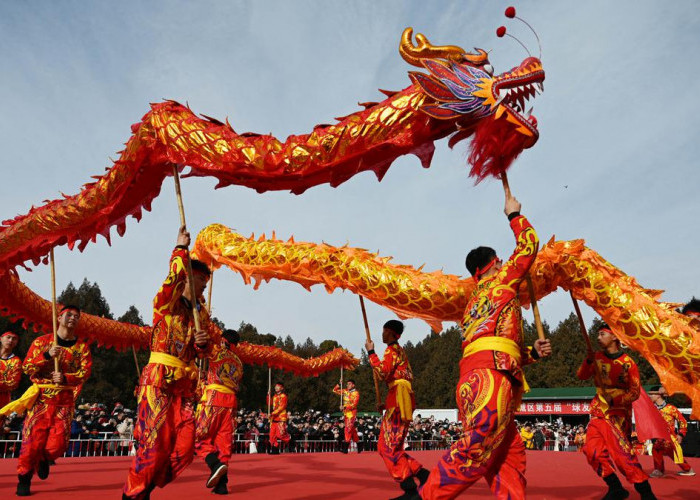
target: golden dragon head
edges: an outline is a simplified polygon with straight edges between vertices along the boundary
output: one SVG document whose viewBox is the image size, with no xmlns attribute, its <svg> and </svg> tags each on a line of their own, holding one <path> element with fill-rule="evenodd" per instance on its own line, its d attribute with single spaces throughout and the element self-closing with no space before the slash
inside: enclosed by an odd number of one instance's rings
<svg viewBox="0 0 700 500">
<path fill-rule="evenodd" d="M 457 119 L 459 140 L 469 136 L 478 122 L 490 116 L 494 120 L 505 120 L 513 125 L 514 131 L 526 137 L 525 147 L 531 147 L 538 139 L 537 121 L 531 113 L 532 109 L 526 112 L 526 104 L 529 99 L 542 92 L 545 75 L 541 61 L 534 57 L 528 57 L 515 68 L 495 76 L 486 51 L 477 48 L 472 54 L 457 46 L 433 46 L 423 34 L 417 34 L 413 43 L 413 28 L 404 29 L 399 48 L 400 55 L 410 64 L 428 70 L 429 74 L 417 72 L 409 72 L 412 81 L 422 89 L 429 98 L 420 109 L 430 116 L 441 120 Z"/>
</svg>

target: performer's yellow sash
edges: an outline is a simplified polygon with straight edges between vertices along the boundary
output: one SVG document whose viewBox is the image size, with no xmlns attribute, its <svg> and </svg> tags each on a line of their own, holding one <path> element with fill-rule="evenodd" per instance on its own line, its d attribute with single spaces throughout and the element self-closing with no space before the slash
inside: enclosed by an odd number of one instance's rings
<svg viewBox="0 0 700 500">
<path fill-rule="evenodd" d="M 74 390 L 72 386 L 61 385 L 57 384 L 37 384 L 35 383 L 29 387 L 19 399 L 12 401 L 0 409 L 0 416 L 8 415 L 13 412 L 22 415 L 29 409 L 33 407 L 40 394 L 40 389 Z"/>
<path fill-rule="evenodd" d="M 161 364 L 170 367 L 175 368 L 174 379 L 178 380 L 186 376 L 192 378 L 193 378 L 196 373 L 196 367 L 191 363 L 187 363 L 174 356 L 165 353 L 157 352 L 151 352 L 149 359 L 149 363 Z"/>
<path fill-rule="evenodd" d="M 466 357 L 477 352 L 484 351 L 495 351 L 502 352 L 511 356 L 520 364 L 521 360 L 521 355 L 520 346 L 513 340 L 501 337 L 488 336 L 479 338 L 473 341 L 466 346 L 463 351 L 463 357 Z M 529 387 L 523 372 L 523 387 L 525 393 L 529 392 Z"/>
<path fill-rule="evenodd" d="M 682 448 L 675 435 L 671 435 L 671 441 L 673 445 L 674 449 L 674 455 L 673 459 L 675 464 L 680 464 L 684 463 L 684 458 Z"/>
<path fill-rule="evenodd" d="M 412 391 L 411 383 L 404 379 L 398 379 L 389 383 L 389 389 L 396 387 L 396 399 L 401 415 L 402 421 L 411 421 L 413 417 L 413 408 L 411 395 Z"/>
<path fill-rule="evenodd" d="M 202 393 L 201 402 L 205 402 L 207 398 L 206 392 L 209 390 L 215 390 L 222 393 L 229 394 L 235 394 L 235 391 L 228 387 L 220 384 L 207 384 L 204 388 Z"/>
</svg>

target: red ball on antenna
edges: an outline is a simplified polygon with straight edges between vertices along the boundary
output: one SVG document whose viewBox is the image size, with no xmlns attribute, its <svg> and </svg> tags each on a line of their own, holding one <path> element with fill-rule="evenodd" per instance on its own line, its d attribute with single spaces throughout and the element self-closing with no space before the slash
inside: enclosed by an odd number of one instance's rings
<svg viewBox="0 0 700 500">
<path fill-rule="evenodd" d="M 513 6 L 509 6 L 505 11 L 505 16 L 509 18 L 514 18 L 516 15 L 516 10 Z"/>
<path fill-rule="evenodd" d="M 499 38 L 502 38 L 506 33 L 506 28 L 505 26 L 501 26 L 497 28 L 496 33 Z"/>
</svg>

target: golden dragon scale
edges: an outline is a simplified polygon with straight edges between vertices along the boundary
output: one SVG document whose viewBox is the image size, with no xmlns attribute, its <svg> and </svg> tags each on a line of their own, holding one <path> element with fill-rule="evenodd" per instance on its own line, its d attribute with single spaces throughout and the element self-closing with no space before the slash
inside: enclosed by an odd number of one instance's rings
<svg viewBox="0 0 700 500">
<path fill-rule="evenodd" d="M 223 225 L 213 224 L 201 231 L 195 243 L 194 254 L 214 268 L 224 265 L 241 274 L 246 283 L 255 282 L 256 289 L 262 281 L 277 279 L 297 282 L 307 289 L 316 284 L 322 284 L 329 293 L 338 288 L 351 291 L 395 312 L 399 317 L 424 319 L 435 331 L 440 331 L 442 321 L 461 321 L 468 299 L 474 287 L 474 281 L 438 271 L 427 273 L 409 266 L 392 264 L 390 259 L 358 248 L 281 240 L 240 236 Z M 573 296 L 589 305 L 609 323 L 620 340 L 643 355 L 655 368 L 663 384 L 672 392 L 684 392 L 693 402 L 693 415 L 700 415 L 700 333 L 691 326 L 689 318 L 675 311 L 673 305 L 659 302 L 661 291 L 646 289 L 585 245 L 583 240 L 561 241 L 550 240 L 540 251 L 530 273 L 538 300 L 559 288 L 572 292 Z M 526 287 L 521 287 L 520 298 L 523 304 L 529 303 Z"/>
</svg>

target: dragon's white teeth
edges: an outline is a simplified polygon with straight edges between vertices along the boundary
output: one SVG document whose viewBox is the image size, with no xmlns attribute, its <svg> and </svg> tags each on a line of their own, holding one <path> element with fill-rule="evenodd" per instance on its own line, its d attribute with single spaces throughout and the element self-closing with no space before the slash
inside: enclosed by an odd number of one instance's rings
<svg viewBox="0 0 700 500">
<path fill-rule="evenodd" d="M 539 90 L 541 94 L 544 90 L 544 87 L 542 82 L 538 82 L 537 85 L 539 89 Z"/>
<path fill-rule="evenodd" d="M 525 116 L 527 117 L 525 118 L 529 118 L 532 113 L 533 109 L 531 106 L 530 108 L 527 112 Z"/>
</svg>

